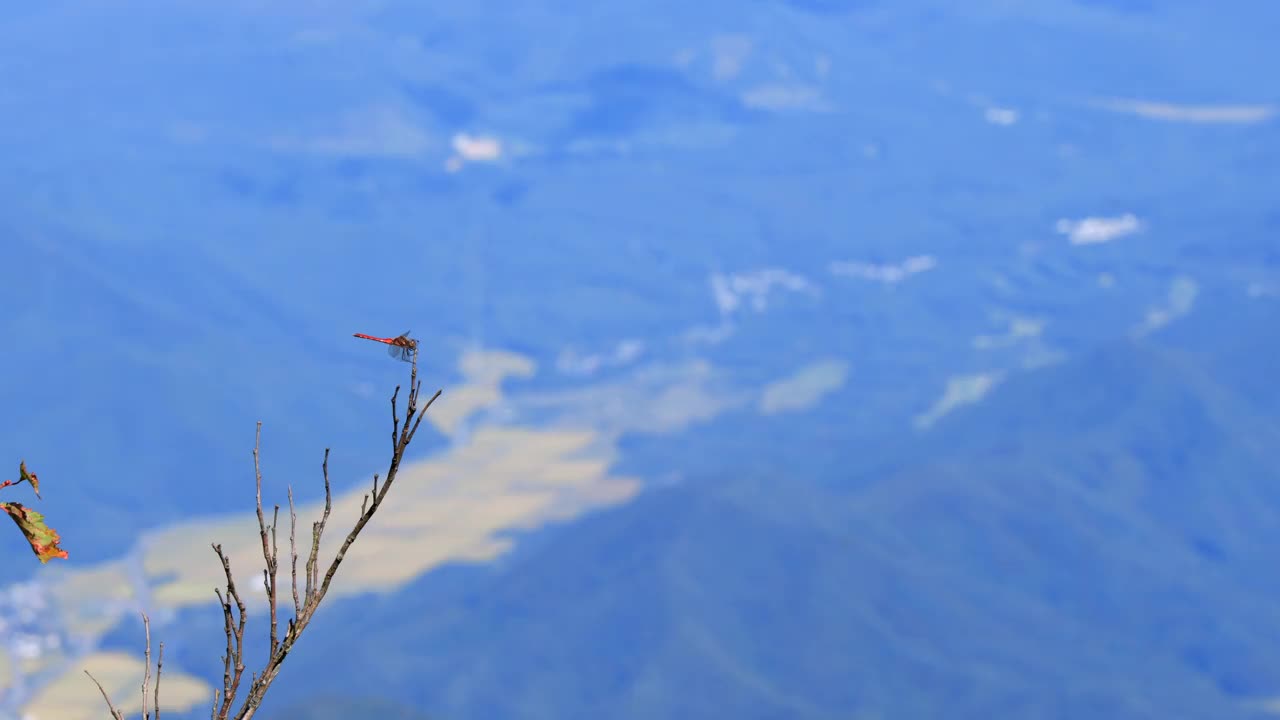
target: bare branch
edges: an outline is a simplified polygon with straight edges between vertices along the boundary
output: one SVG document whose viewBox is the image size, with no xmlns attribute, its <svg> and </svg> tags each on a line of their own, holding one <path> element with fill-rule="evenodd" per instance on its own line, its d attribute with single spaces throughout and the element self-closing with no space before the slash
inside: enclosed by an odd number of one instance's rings
<svg viewBox="0 0 1280 720">
<path fill-rule="evenodd" d="M 150 720 L 149 703 L 151 656 L 151 643 L 149 618 L 144 612 L 142 616 L 144 627 L 145 640 L 144 661 L 144 676 L 141 689 L 142 697 L 142 713 L 144 720 Z"/>
<path fill-rule="evenodd" d="M 278 562 L 277 526 L 278 522 L 279 506 L 275 504 L 273 512 L 273 520 L 271 528 L 270 579 L 268 591 L 270 606 L 270 653 L 274 654 L 278 648 L 277 631 L 277 618 L 278 596 L 277 580 Z"/>
<path fill-rule="evenodd" d="M 442 390 L 437 390 L 418 414 L 414 422 L 412 430 L 409 432 L 406 444 L 412 440 L 426 412 L 435 401 L 442 394 Z"/>
<path fill-rule="evenodd" d="M 155 720 L 160 720 L 161 712 L 159 697 L 160 684 L 163 659 L 163 655 L 164 643 L 159 643 L 154 690 L 153 705 L 155 712 Z"/>
<path fill-rule="evenodd" d="M 156 666 L 154 696 L 149 695 L 151 691 L 151 640 L 149 616 L 144 611 L 140 615 L 143 621 L 145 641 L 144 652 L 144 675 L 141 686 L 142 698 L 142 720 L 152 720 L 151 706 L 154 706 L 154 720 L 159 720 L 160 716 L 159 699 L 159 689 L 163 656 L 163 643 L 160 644 L 159 655 Z M 116 720 L 124 720 L 124 712 L 116 708 L 102 684 L 85 668 L 85 673 L 97 686 L 105 702 L 112 717 Z"/>
<path fill-rule="evenodd" d="M 268 601 L 270 618 L 268 659 L 260 670 L 251 671 L 247 694 L 233 715 L 244 673 L 244 634 L 247 617 L 246 606 L 237 589 L 228 557 L 219 543 L 211 545 L 222 566 L 226 587 L 215 589 L 224 620 L 223 688 L 214 690 L 210 713 L 211 720 L 249 720 L 256 712 L 289 653 L 315 615 L 350 547 L 378 510 L 393 485 L 407 449 L 429 407 L 442 393 L 438 390 L 421 409 L 417 408 L 421 384 L 417 379 L 417 345 L 412 346 L 410 387 L 403 424 L 398 411 L 399 385 L 391 395 L 393 453 L 385 475 L 374 474 L 371 493 L 365 495 L 359 516 L 322 575 L 318 552 L 333 506 L 328 464 L 330 450 L 326 447 L 322 467 L 325 497 L 321 518 L 312 523 L 312 544 L 305 561 L 303 589 L 299 589 L 298 572 L 297 514 L 291 485 L 287 488 L 289 516 L 290 573 L 294 616 L 287 619 L 287 630 L 282 638 L 278 630 L 278 529 L 280 505 L 274 505 L 271 524 L 267 524 L 262 502 L 261 422 L 256 423 L 253 453 L 255 485 L 255 506 L 264 562 L 263 581 Z M 151 720 L 149 705 L 155 709 L 155 720 L 160 720 L 159 688 L 163 658 L 163 642 L 159 646 L 153 694 L 149 701 L 151 647 L 149 618 L 144 614 L 146 668 L 142 686 L 144 720 Z M 123 720 L 123 714 L 114 708 L 103 686 L 95 680 L 115 720 Z"/>
<path fill-rule="evenodd" d="M 226 594 L 225 599 L 220 591 L 215 590 L 223 607 L 227 654 L 223 657 L 224 667 L 224 687 L 221 706 L 216 717 L 222 719 L 227 718 L 239 687 L 245 667 L 243 663 L 243 639 L 246 620 L 246 607 L 236 588 L 229 560 L 223 552 L 221 545 L 213 545 L 214 549 L 222 564 L 226 581 Z M 231 603 L 233 599 L 235 603 L 235 611 L 233 614 Z"/>
<path fill-rule="evenodd" d="M 393 419 L 393 429 L 391 434 L 393 454 L 399 450 L 399 435 L 400 423 L 397 408 L 397 400 L 399 392 L 401 388 L 397 385 L 390 400 Z"/>
<path fill-rule="evenodd" d="M 273 656 L 278 648 L 277 632 L 278 618 L 276 581 L 277 573 L 277 554 L 275 544 L 275 530 L 278 519 L 278 505 L 270 530 L 271 540 L 268 539 L 268 528 L 265 522 L 262 500 L 262 477 L 260 463 L 261 431 L 262 424 L 259 420 L 256 425 L 253 453 L 256 496 L 256 511 L 265 566 L 264 573 L 264 586 L 268 597 L 270 617 L 270 636 L 269 653 Z"/>
<path fill-rule="evenodd" d="M 291 485 L 287 489 L 290 519 L 290 533 L 289 537 L 291 556 L 291 586 L 295 618 L 301 614 L 301 608 L 297 576 L 297 563 L 298 559 L 296 535 L 297 518 Z M 293 621 L 290 620 L 290 634 L 292 634 Z"/>
<path fill-rule="evenodd" d="M 102 684 L 86 669 L 84 672 L 97 686 L 101 693 L 103 698 L 107 705 L 112 716 L 116 720 L 124 720 L 124 716 L 122 711 L 116 709 Z"/>
<path fill-rule="evenodd" d="M 326 448 L 322 465 L 325 491 L 325 504 L 321 519 L 313 524 L 313 533 L 312 544 L 307 564 L 306 602 L 310 603 L 317 586 L 319 577 L 318 556 L 320 545 L 320 540 L 332 508 L 330 485 L 328 469 L 328 461 L 330 450 Z"/>
</svg>

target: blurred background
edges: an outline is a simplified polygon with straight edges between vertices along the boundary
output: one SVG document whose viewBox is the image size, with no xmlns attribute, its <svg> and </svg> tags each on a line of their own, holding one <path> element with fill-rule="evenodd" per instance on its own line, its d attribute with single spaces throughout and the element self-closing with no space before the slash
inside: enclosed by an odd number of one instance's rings
<svg viewBox="0 0 1280 720">
<path fill-rule="evenodd" d="M 253 424 L 262 420 L 264 495 L 283 506 L 292 486 L 304 529 L 317 512 L 325 447 L 338 504 L 324 551 L 336 549 L 370 480 L 390 460 L 388 398 L 408 369 L 351 332 L 420 338 L 425 389 L 444 388 L 385 507 L 359 542 L 261 711 L 264 718 L 560 719 L 1262 718 L 1280 711 L 1280 218 L 1280 84 L 1276 2 L 1166 0 L 817 0 L 443 3 L 384 0 L 51 1 L 8 7 L 0 20 L 0 318 L 5 478 L 23 458 L 42 479 L 43 501 L 15 487 L 4 498 L 33 504 L 61 534 L 71 558 L 40 567 L 16 529 L 0 534 L 0 719 L 67 720 L 104 716 L 89 668 L 126 708 L 138 708 L 144 610 L 165 647 L 165 717 L 203 717 L 222 670 L 216 541 L 225 545 L 256 609 Z M 251 617 L 249 668 L 261 663 L 266 625 Z"/>
</svg>

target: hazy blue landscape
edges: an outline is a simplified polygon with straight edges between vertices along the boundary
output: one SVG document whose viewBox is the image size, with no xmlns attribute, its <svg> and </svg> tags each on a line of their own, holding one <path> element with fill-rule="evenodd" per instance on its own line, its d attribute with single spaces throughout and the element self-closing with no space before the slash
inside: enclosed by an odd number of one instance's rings
<svg viewBox="0 0 1280 720">
<path fill-rule="evenodd" d="M 0 23 L 0 259 L 5 462 L 39 471 L 44 499 L 32 502 L 62 534 L 70 559 L 39 567 L 18 532 L 0 533 L 10 558 L 0 579 L 0 719 L 50 720 L 51 697 L 94 656 L 141 651 L 140 609 L 151 613 L 174 677 L 220 686 L 221 618 L 214 602 L 181 602 L 155 554 L 190 532 L 199 562 L 217 570 L 206 522 L 253 508 L 253 422 L 261 420 L 270 493 L 315 502 L 324 447 L 337 487 L 360 488 L 387 462 L 388 396 L 405 369 L 350 333 L 418 336 L 426 385 L 446 391 L 409 460 L 458 473 L 527 473 L 481 439 L 520 432 L 523 462 L 577 432 L 593 472 L 636 485 L 584 485 L 539 514 L 503 520 L 485 548 L 442 551 L 405 578 L 347 581 L 287 662 L 262 718 L 551 719 L 1263 718 L 1280 712 L 1280 104 L 1279 5 L 1267 2 L 762 0 L 745 4 L 513 2 L 484 6 L 380 0 L 264 3 L 58 0 L 7 10 Z M 479 478 L 438 492 L 504 508 L 520 487 Z M 102 568 L 128 576 L 128 590 L 59 591 Z M 470 358 L 498 352 L 528 369 L 486 376 Z M 165 717 L 205 717 L 208 700 Z M 405 539 L 405 558 L 436 552 Z M 383 532 L 414 531 L 410 517 Z"/>
</svg>

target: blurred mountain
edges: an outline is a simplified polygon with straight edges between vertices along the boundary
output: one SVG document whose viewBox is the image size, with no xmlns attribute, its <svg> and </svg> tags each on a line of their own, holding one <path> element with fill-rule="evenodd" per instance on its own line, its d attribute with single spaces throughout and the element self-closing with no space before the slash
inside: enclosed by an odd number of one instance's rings
<svg viewBox="0 0 1280 720">
<path fill-rule="evenodd" d="M 470 442 L 484 429 L 526 438 L 503 449 L 541 459 L 574 432 L 595 452 L 570 470 L 635 477 L 638 500 L 583 518 L 572 508 L 490 522 L 528 487 L 508 482 L 462 483 L 457 465 L 432 465 L 479 526 L 426 534 L 409 512 L 381 530 L 414 534 L 424 573 L 404 585 L 346 586 L 299 646 L 270 701 L 285 717 L 392 716 L 417 710 L 439 718 L 1234 718 L 1280 694 L 1280 576 L 1270 572 L 1280 536 L 1276 381 L 1280 158 L 1273 33 L 1280 5 L 1262 0 L 1208 3 L 1119 0 L 951 3 L 934 0 L 765 0 L 748 4 L 516 1 L 502 7 L 402 2 L 140 2 L 126 14 L 103 2 L 63 0 L 15 9 L 0 25 L 0 259 L 10 275 L 0 286 L 5 463 L 24 458 L 45 482 L 40 506 L 73 555 L 64 569 L 10 565 L 0 619 L 5 712 L 39 696 L 97 650 L 137 649 L 135 605 L 155 610 L 172 666 L 215 684 L 219 616 L 185 595 L 197 581 L 172 569 L 229 527 L 222 514 L 251 504 L 253 422 L 263 420 L 266 484 L 314 501 L 323 447 L 340 491 L 384 460 L 387 390 L 403 371 L 349 334 L 414 332 L 424 341 L 424 383 L 450 388 L 439 408 L 456 420 L 426 429 L 413 458 L 459 458 L 494 475 L 535 473 Z M 484 385 L 461 368 L 474 349 L 515 351 L 530 370 Z M 460 537 L 502 548 L 481 562 Z"/>
<path fill-rule="evenodd" d="M 389 595 L 346 601 L 329 609 L 281 681 L 277 704 L 309 692 L 306 679 L 323 673 L 332 692 L 369 692 L 449 718 L 846 718 L 853 717 L 1252 718 L 1280 684 L 1280 574 L 1266 572 L 1280 546 L 1280 420 L 1270 411 L 1277 394 L 1265 363 L 1231 360 L 1275 355 L 1278 336 L 1246 330 L 1280 320 L 1275 303 L 1209 306 L 1171 335 L 1120 341 L 1068 362 L 1016 376 L 971 410 L 958 411 L 929 433 L 873 458 L 773 442 L 765 428 L 757 438 L 775 460 L 763 473 L 748 459 L 722 455 L 723 473 L 648 492 L 638 501 L 555 530 L 504 568 L 455 568 Z M 821 468 L 805 465 L 809 452 L 824 459 Z M 1222 340 L 1210 350 L 1199 338 Z"/>
<path fill-rule="evenodd" d="M 874 367 L 911 365 L 920 387 L 983 363 L 964 357 L 970 337 L 997 312 L 1044 315 L 1069 351 L 1110 335 L 1123 312 L 1193 265 L 1199 284 L 1275 282 L 1251 266 L 1268 256 L 1275 146 L 1267 37 L 1251 31 L 1276 15 L 1274 3 L 1240 2 L 1231 14 L 1193 3 L 1049 2 L 1031 5 L 801 1 L 756 3 L 725 14 L 711 5 L 606 3 L 590 16 L 567 18 L 559 4 L 526 0 L 503 10 L 396 2 L 343 6 L 145 3 L 126 19 L 91 1 L 28 7 L 0 26 L 1 150 L 12 170 L 0 179 L 0 258 L 14 275 L 0 290 L 3 371 L 8 453 L 26 458 L 50 483 L 42 511 L 79 531 L 82 560 L 104 560 L 128 549 L 137 531 L 199 512 L 232 510 L 244 499 L 226 488 L 245 474 L 253 421 L 264 420 L 271 462 L 295 468 L 331 444 L 352 474 L 364 471 L 378 446 L 378 408 L 364 397 L 390 378 L 348 334 L 414 331 L 429 341 L 429 376 L 450 382 L 457 353 L 475 345 L 517 350 L 552 368 L 568 349 L 591 353 L 631 341 L 659 362 L 705 351 L 730 372 L 753 377 L 784 372 L 795 348 L 761 352 L 794 318 L 752 318 L 759 293 L 729 309 L 710 289 L 715 276 L 732 286 L 782 278 L 822 311 L 807 318 L 804 331 L 831 353 L 884 343 Z M 1159 239 L 1073 258 L 1043 251 L 1061 219 L 1133 213 Z M 867 292 L 835 291 L 819 278 L 861 282 L 866 269 L 917 257 L 939 264 L 928 289 L 868 306 Z M 713 351 L 677 341 L 688 331 L 726 321 L 756 324 Z M 1103 273 L 1117 282 L 1085 291 Z M 542 372 L 534 383 L 573 381 Z M 1201 192 L 1208 176 L 1222 192 Z"/>
</svg>

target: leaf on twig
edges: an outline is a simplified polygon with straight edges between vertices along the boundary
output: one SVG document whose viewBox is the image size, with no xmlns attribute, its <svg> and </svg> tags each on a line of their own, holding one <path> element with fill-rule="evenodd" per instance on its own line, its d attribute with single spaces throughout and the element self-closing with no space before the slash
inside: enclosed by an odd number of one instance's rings
<svg viewBox="0 0 1280 720">
<path fill-rule="evenodd" d="M 0 509 L 9 514 L 26 537 L 36 555 L 43 564 L 54 558 L 68 558 L 68 553 L 59 547 L 60 537 L 58 533 L 47 525 L 42 514 L 14 501 L 9 503 L 0 503 Z"/>
<path fill-rule="evenodd" d="M 20 481 L 25 481 L 29 483 L 35 493 L 36 497 L 40 499 L 39 484 L 37 475 L 28 471 L 25 465 L 25 461 L 20 461 Z"/>
</svg>

